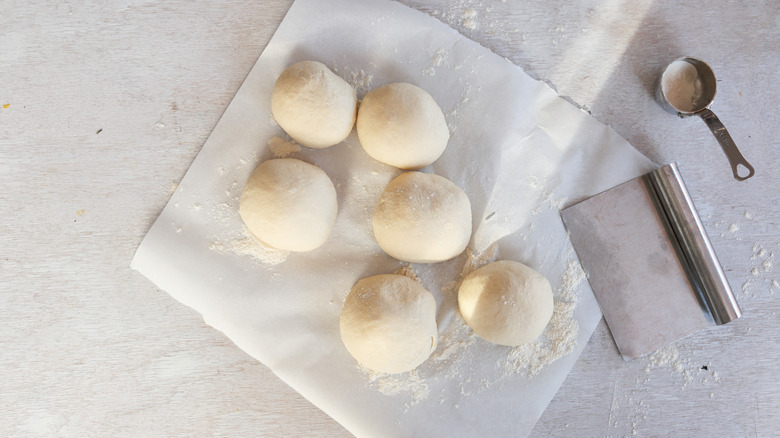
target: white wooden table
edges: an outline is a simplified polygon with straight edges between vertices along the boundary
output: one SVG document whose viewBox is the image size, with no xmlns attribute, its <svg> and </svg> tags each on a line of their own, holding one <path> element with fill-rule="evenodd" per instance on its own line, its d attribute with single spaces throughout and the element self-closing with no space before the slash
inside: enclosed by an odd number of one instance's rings
<svg viewBox="0 0 780 438">
<path fill-rule="evenodd" d="M 286 12 L 291 0 L 170 2 L 108 0 L 101 2 L 0 2 L 0 339 L 0 436 L 350 436 L 348 432 L 202 321 L 199 315 L 172 299 L 128 267 L 135 250 Z M 666 355 L 624 363 L 617 354 L 606 325 L 602 322 L 576 366 L 537 425 L 532 436 L 780 436 L 780 386 L 775 368 L 780 361 L 780 276 L 773 264 L 780 259 L 780 86 L 780 2 L 710 2 L 529 0 L 521 2 L 493 0 L 404 0 L 407 4 L 437 17 L 556 88 L 561 95 L 587 109 L 657 163 L 677 161 L 745 315 L 729 325 L 706 330 L 678 342 Z M 717 73 L 719 90 L 714 109 L 756 171 L 756 177 L 741 183 L 733 179 L 725 157 L 702 120 L 677 118 L 664 112 L 652 98 L 654 83 L 665 64 L 681 54 L 704 58 Z"/>
</svg>

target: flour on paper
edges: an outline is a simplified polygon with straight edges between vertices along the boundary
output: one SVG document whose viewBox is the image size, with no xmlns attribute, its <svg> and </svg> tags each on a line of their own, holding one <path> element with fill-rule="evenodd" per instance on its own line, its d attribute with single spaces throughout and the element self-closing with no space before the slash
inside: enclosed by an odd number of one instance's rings
<svg viewBox="0 0 780 438">
<path fill-rule="evenodd" d="M 540 338 L 530 343 L 515 347 L 508 352 L 506 360 L 503 365 L 506 372 L 520 374 L 529 378 L 535 376 L 547 366 L 560 358 L 573 351 L 576 346 L 579 330 L 579 326 L 573 315 L 578 301 L 577 291 L 581 283 L 586 277 L 585 273 L 580 264 L 574 260 L 569 260 L 567 267 L 561 278 L 561 287 L 556 291 L 555 296 L 553 315 L 545 331 Z"/>
<path fill-rule="evenodd" d="M 277 136 L 273 136 L 267 143 L 269 149 L 275 158 L 284 158 L 288 157 L 293 154 L 301 151 L 301 147 L 296 143 L 292 141 L 288 141 L 284 139 Z"/>
<path fill-rule="evenodd" d="M 422 74 L 428 76 L 435 76 L 437 68 L 442 66 L 447 55 L 447 51 L 444 49 L 437 49 L 433 56 L 431 57 L 430 62 L 428 66 L 422 70 Z"/>
<path fill-rule="evenodd" d="M 209 244 L 208 248 L 221 254 L 232 254 L 248 256 L 254 260 L 268 266 L 278 265 L 286 260 L 290 252 L 277 249 L 266 246 L 259 242 L 251 236 L 245 236 L 242 238 L 236 238 L 225 241 L 214 241 Z"/>
<path fill-rule="evenodd" d="M 437 171 L 460 179 L 466 189 L 484 181 L 486 189 L 494 177 L 535 174 L 541 183 L 561 165 L 567 180 L 608 187 L 647 171 L 651 164 L 608 128 L 558 100 L 554 93 L 506 61 L 431 19 L 393 2 L 354 2 L 339 13 L 326 20 L 304 11 L 329 9 L 330 2 L 299 0 L 294 4 L 183 180 L 190 193 L 176 193 L 175 201 L 202 203 L 201 215 L 232 210 L 226 225 L 214 219 L 215 235 L 185 229 L 180 236 L 196 238 L 197 248 L 177 236 L 168 223 L 156 225 L 140 248 L 133 265 L 150 278 L 167 279 L 171 270 L 187 273 L 189 282 L 162 287 L 203 313 L 210 313 L 211 323 L 240 345 L 253 345 L 270 367 L 303 395 L 313 400 L 328 400 L 318 405 L 350 430 L 399 435 L 419 435 L 430 426 L 442 433 L 463 432 L 466 411 L 496 425 L 496 436 L 525 436 L 530 430 L 575 361 L 574 353 L 560 359 L 561 367 L 549 367 L 532 382 L 545 390 L 541 397 L 524 397 L 524 378 L 516 373 L 502 378 L 503 368 L 496 361 L 505 357 L 507 348 L 494 348 L 469 332 L 453 305 L 455 287 L 440 294 L 444 300 L 440 339 L 449 339 L 415 373 L 383 379 L 372 388 L 357 369 L 330 370 L 329 356 L 340 346 L 327 329 L 335 292 L 321 297 L 323 306 L 295 306 L 299 303 L 312 304 L 310 298 L 274 274 L 301 265 L 301 275 L 313 285 L 341 282 L 393 262 L 380 255 L 361 258 L 354 263 L 331 263 L 328 278 L 311 277 L 303 257 L 289 257 L 287 266 L 262 272 L 280 282 L 267 292 L 245 280 L 231 293 L 240 298 L 213 308 L 226 278 L 244 275 L 249 256 L 214 264 L 215 251 L 229 251 L 244 238 L 235 210 L 245 180 L 237 176 L 250 173 L 246 167 L 237 173 L 233 162 L 214 162 L 239 154 L 245 158 L 257 151 L 271 155 L 264 144 L 281 130 L 270 115 L 262 116 L 267 104 L 255 98 L 269 89 L 283 49 L 296 47 L 300 53 L 336 54 L 343 78 L 355 84 L 367 81 L 367 75 L 350 76 L 348 71 L 360 67 L 373 74 L 388 62 L 394 67 L 394 76 L 429 84 L 436 93 L 453 99 L 446 107 L 451 134 L 470 144 L 498 145 L 513 139 L 527 139 L 528 132 L 510 122 L 529 111 L 556 121 L 558 114 L 569 115 L 591 134 L 574 142 L 537 138 L 539 145 L 550 145 L 550 168 L 536 169 L 518 160 L 519 167 L 495 169 L 467 159 L 469 155 L 455 154 L 437 164 Z M 386 183 L 392 172 L 360 158 L 356 135 L 332 151 L 343 159 L 354 154 L 360 164 L 346 169 L 331 162 L 331 171 L 350 197 L 343 218 L 355 222 L 360 233 L 349 234 L 347 240 L 334 242 L 333 257 L 357 247 L 361 256 L 374 249 L 366 221 L 379 194 L 374 183 Z M 511 238 L 512 245 L 538 245 L 539 259 L 557 255 L 567 242 L 564 230 L 535 216 L 536 227 L 525 242 L 522 233 Z M 463 18 L 472 19 L 477 33 L 492 33 L 490 1 L 455 0 L 450 5 L 455 26 L 462 29 Z M 455 284 L 464 256 L 456 262 L 419 270 L 422 281 L 429 285 L 433 276 Z M 279 349 L 274 341 L 291 337 L 290 316 L 305 318 L 316 330 Z M 260 305 L 251 315 L 244 307 L 247 300 L 259 297 L 270 292 L 290 309 L 289 315 Z M 579 169 L 602 163 L 616 170 L 608 175 L 582 175 L 570 171 L 568 155 L 579 157 L 572 165 Z M 594 304 L 577 309 L 582 333 L 601 318 Z M 536 206 L 530 197 L 521 204 L 500 202 L 494 207 L 496 222 L 513 206 L 526 213 Z M 498 414 L 506 396 L 515 397 L 512 407 L 517 415 L 507 424 Z M 507 130 L 494 130 L 473 122 L 495 108 L 495 121 Z M 163 255 L 194 250 L 191 258 L 168 258 L 171 263 L 157 263 L 156 251 Z M 507 81 L 497 90 L 482 86 L 484 77 L 493 82 L 494 75 Z M 436 66 L 435 51 L 441 47 L 449 51 L 441 66 Z M 496 146 L 483 155 L 489 160 L 498 160 L 503 149 Z M 168 205 L 165 212 L 177 221 L 184 210 Z M 260 335 L 249 328 L 261 319 L 268 330 Z M 433 65 L 436 78 L 424 76 L 419 71 Z M 262 114 L 247 127 L 245 114 Z M 562 105 L 541 108 L 536 104 L 552 100 Z M 155 245 L 158 236 L 170 239 L 171 245 Z M 464 171 L 463 164 L 474 164 L 474 173 Z M 321 35 L 326 37 L 301 40 L 301 35 Z M 448 62 L 457 60 L 460 71 L 448 67 Z M 485 195 L 479 205 L 486 204 L 488 193 L 475 192 L 475 196 Z M 557 179 L 544 188 L 557 189 Z M 559 194 L 570 195 L 564 183 Z M 579 300 L 593 304 L 590 295 Z M 334 27 L 345 32 L 324 32 Z M 341 43 L 350 53 L 337 50 Z M 460 97 L 453 84 L 463 88 Z M 380 412 L 372 406 L 390 407 Z M 580 157 L 580 150 L 594 151 Z M 403 408 L 418 403 L 406 413 Z M 495 380 L 489 391 L 482 389 Z M 360 403 L 363 396 L 371 403 Z"/>
<path fill-rule="evenodd" d="M 373 75 L 369 74 L 363 69 L 357 69 L 348 72 L 347 78 L 347 82 L 351 84 L 354 87 L 359 98 L 362 98 L 372 87 Z"/>
<path fill-rule="evenodd" d="M 428 397 L 430 390 L 428 385 L 419 375 L 417 370 L 413 370 L 409 372 L 401 374 L 389 374 L 372 371 L 364 368 L 367 374 L 369 385 L 381 393 L 390 396 L 394 396 L 403 394 L 409 397 L 409 401 L 404 404 L 406 408 L 417 404 Z"/>
<path fill-rule="evenodd" d="M 209 250 L 222 254 L 231 254 L 250 257 L 254 262 L 269 266 L 278 265 L 286 260 L 290 252 L 270 247 L 260 242 L 250 234 L 248 230 L 242 224 L 239 231 L 212 236 L 208 246 Z M 219 203 L 210 210 L 212 220 L 219 224 L 221 229 L 230 230 L 233 223 L 240 223 L 237 209 L 227 203 Z"/>
<path fill-rule="evenodd" d="M 405 276 L 413 280 L 418 283 L 422 283 L 417 275 L 417 274 L 411 266 L 407 265 L 405 265 L 393 273 L 393 274 Z"/>
<path fill-rule="evenodd" d="M 550 322 L 541 337 L 533 342 L 509 349 L 498 365 L 503 368 L 503 376 L 492 380 L 484 379 L 474 382 L 471 373 L 471 363 L 474 359 L 473 346 L 481 340 L 457 313 L 442 331 L 441 329 L 437 348 L 426 362 L 411 373 L 394 375 L 369 374 L 369 384 L 382 393 L 388 395 L 406 394 L 411 397 L 406 406 L 417 404 L 428 396 L 426 379 L 436 377 L 460 382 L 459 397 L 467 397 L 473 393 L 488 390 L 514 374 L 529 379 L 538 375 L 546 367 L 575 349 L 580 327 L 573 316 L 578 300 L 577 292 L 586 275 L 580 264 L 574 260 L 569 260 L 567 267 L 560 280 L 561 285 L 555 292 L 554 312 Z M 494 244 L 480 254 L 467 250 L 463 267 L 456 281 L 443 285 L 441 290 L 447 300 L 455 299 L 460 282 L 469 273 L 496 260 L 499 256 L 498 245 Z M 411 267 L 405 266 L 395 273 L 416 277 Z M 439 402 L 444 402 L 444 396 Z"/>
</svg>

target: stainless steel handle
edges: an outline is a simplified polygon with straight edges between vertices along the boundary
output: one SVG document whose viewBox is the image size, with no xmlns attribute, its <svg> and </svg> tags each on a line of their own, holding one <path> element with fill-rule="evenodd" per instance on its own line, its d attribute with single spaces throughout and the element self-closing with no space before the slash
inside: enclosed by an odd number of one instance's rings
<svg viewBox="0 0 780 438">
<path fill-rule="evenodd" d="M 708 107 L 698 113 L 706 123 L 718 141 L 726 155 L 731 165 L 734 178 L 740 181 L 746 180 L 754 175 L 754 169 L 743 156 L 738 149 L 735 143 L 724 126 L 713 112 Z M 739 174 L 739 165 L 743 166 L 749 171 L 745 177 Z"/>
<path fill-rule="evenodd" d="M 677 244 L 682 256 L 681 261 L 689 276 L 693 289 L 697 291 L 707 307 L 716 325 L 724 324 L 740 317 L 741 312 L 726 277 L 675 163 L 671 163 L 650 173 L 645 176 L 653 189 L 661 210 L 668 220 L 670 236 Z"/>
</svg>

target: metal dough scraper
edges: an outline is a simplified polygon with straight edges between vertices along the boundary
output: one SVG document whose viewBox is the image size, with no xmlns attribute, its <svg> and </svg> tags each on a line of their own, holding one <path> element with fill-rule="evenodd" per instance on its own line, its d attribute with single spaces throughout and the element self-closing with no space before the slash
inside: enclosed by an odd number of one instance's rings
<svg viewBox="0 0 780 438">
<path fill-rule="evenodd" d="M 641 357 L 709 325 L 726 323 L 740 317 L 741 312 L 676 165 L 671 163 L 562 210 L 561 214 L 575 250 L 583 267 L 618 348 L 626 360 Z"/>
</svg>

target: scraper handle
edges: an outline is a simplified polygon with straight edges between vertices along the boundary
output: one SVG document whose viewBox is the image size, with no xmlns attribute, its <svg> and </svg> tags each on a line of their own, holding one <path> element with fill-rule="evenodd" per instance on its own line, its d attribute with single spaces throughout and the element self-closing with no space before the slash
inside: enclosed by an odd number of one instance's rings
<svg viewBox="0 0 780 438">
<path fill-rule="evenodd" d="M 727 323 L 740 317 L 742 313 L 735 299 L 727 279 L 713 248 L 683 180 L 675 163 L 671 163 L 650 173 L 645 176 L 653 188 L 661 209 L 668 219 L 671 233 L 676 240 L 682 253 L 682 259 L 692 284 L 706 304 L 715 323 L 719 325 Z"/>
<path fill-rule="evenodd" d="M 753 168 L 740 152 L 735 143 L 722 123 L 714 113 L 708 108 L 706 108 L 699 113 L 714 135 L 725 153 L 731 165 L 733 173 L 735 179 L 742 181 L 747 179 L 753 176 L 755 172 Z M 739 176 L 739 168 L 740 164 L 748 170 L 747 176 Z"/>
</svg>

